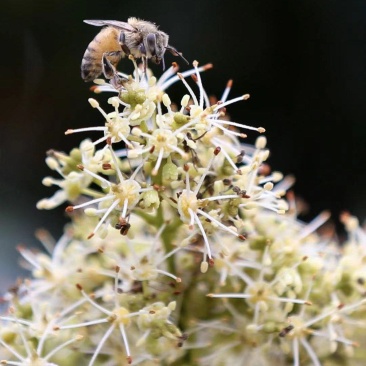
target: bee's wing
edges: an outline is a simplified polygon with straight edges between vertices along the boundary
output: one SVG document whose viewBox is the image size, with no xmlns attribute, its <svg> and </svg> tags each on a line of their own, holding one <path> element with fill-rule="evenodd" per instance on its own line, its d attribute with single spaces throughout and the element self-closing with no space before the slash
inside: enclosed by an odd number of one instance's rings
<svg viewBox="0 0 366 366">
<path fill-rule="evenodd" d="M 96 26 L 112 26 L 116 28 L 132 32 L 137 32 L 137 29 L 130 25 L 129 23 L 125 22 L 118 21 L 112 20 L 84 20 L 85 23 Z"/>
</svg>

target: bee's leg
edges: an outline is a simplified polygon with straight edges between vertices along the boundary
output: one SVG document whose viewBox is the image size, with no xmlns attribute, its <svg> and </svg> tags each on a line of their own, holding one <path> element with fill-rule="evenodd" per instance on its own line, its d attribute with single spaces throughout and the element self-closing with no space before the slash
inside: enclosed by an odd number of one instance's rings
<svg viewBox="0 0 366 366">
<path fill-rule="evenodd" d="M 139 50 L 142 56 L 143 68 L 145 74 L 146 74 L 147 66 L 147 57 L 145 45 L 142 42 L 139 46 Z"/>
<path fill-rule="evenodd" d="M 105 52 L 102 57 L 102 70 L 104 75 L 107 79 L 111 79 L 116 73 L 116 67 L 118 63 L 123 56 L 123 52 L 121 51 L 111 51 L 109 52 Z"/>
<path fill-rule="evenodd" d="M 139 50 L 142 55 L 142 57 L 146 57 L 147 56 L 146 51 L 145 45 L 142 43 L 139 45 Z"/>
<path fill-rule="evenodd" d="M 143 65 L 144 73 L 146 74 L 148 62 L 148 60 L 146 56 L 144 56 L 143 58 L 142 56 Z"/>
<path fill-rule="evenodd" d="M 104 54 L 103 53 L 102 64 L 102 68 L 106 79 L 110 80 L 110 84 L 116 89 L 119 90 L 124 84 L 127 80 L 119 75 L 116 70 L 116 69 L 112 64 L 107 58 L 108 52 Z"/>
<path fill-rule="evenodd" d="M 152 33 L 149 33 L 146 37 L 146 44 L 145 46 L 147 50 L 151 57 L 156 55 L 156 35 Z"/>
<path fill-rule="evenodd" d="M 124 32 L 121 31 L 119 36 L 119 40 L 118 40 L 123 52 L 127 55 L 125 56 L 129 56 L 131 53 L 130 49 L 126 46 L 125 41 L 126 37 Z"/>
<path fill-rule="evenodd" d="M 112 64 L 107 58 L 107 56 L 111 56 L 111 53 L 115 54 L 115 52 L 106 52 L 103 54 L 102 61 L 102 67 L 103 73 L 106 79 L 112 79 L 117 73 L 115 68 Z"/>
</svg>

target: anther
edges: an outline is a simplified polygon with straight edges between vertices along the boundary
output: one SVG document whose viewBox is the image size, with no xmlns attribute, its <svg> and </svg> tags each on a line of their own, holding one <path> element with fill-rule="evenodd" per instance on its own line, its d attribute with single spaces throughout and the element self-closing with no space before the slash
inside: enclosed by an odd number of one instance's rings
<svg viewBox="0 0 366 366">
<path fill-rule="evenodd" d="M 209 69 L 213 68 L 213 64 L 211 63 L 209 63 L 203 66 L 203 70 L 205 71 Z"/>
<path fill-rule="evenodd" d="M 242 150 L 239 155 L 236 156 L 237 162 L 237 163 L 241 163 L 242 162 L 245 155 L 245 151 L 243 150 Z"/>
<path fill-rule="evenodd" d="M 112 169 L 112 167 L 110 163 L 103 163 L 102 166 L 103 171 L 104 170 L 108 170 Z"/>
<path fill-rule="evenodd" d="M 206 273 L 208 269 L 208 262 L 204 261 L 202 263 L 201 261 L 200 269 L 201 273 Z"/>
<path fill-rule="evenodd" d="M 238 186 L 234 186 L 233 188 L 232 186 L 232 190 L 237 194 L 238 194 L 242 191 L 241 190 Z"/>
<path fill-rule="evenodd" d="M 89 90 L 97 94 L 101 92 L 100 88 L 96 85 L 94 85 L 90 87 Z"/>
<path fill-rule="evenodd" d="M 279 334 L 280 337 L 284 337 L 291 332 L 294 328 L 294 326 L 292 325 L 288 325 L 290 326 L 285 327 Z"/>
<path fill-rule="evenodd" d="M 131 224 L 127 223 L 121 227 L 120 230 L 120 234 L 124 236 L 126 236 L 127 235 L 130 228 L 131 228 Z"/>
<path fill-rule="evenodd" d="M 163 192 L 165 190 L 165 186 L 159 186 L 158 184 L 154 184 L 153 187 L 154 190 L 158 192 Z"/>
<path fill-rule="evenodd" d="M 93 108 L 97 108 L 99 107 L 99 103 L 94 99 L 93 98 L 89 98 L 88 101 Z"/>
</svg>

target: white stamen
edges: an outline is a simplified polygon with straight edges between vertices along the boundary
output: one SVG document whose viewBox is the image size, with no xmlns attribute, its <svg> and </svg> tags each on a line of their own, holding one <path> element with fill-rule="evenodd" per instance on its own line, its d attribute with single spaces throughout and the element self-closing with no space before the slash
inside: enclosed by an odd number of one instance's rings
<svg viewBox="0 0 366 366">
<path fill-rule="evenodd" d="M 198 105 L 198 101 L 195 95 L 195 94 L 185 79 L 184 80 L 183 74 L 178 74 L 179 77 L 187 89 L 191 97 L 192 98 L 195 105 Z"/>
<path fill-rule="evenodd" d="M 66 132 L 65 130 L 65 135 L 81 132 L 92 131 L 106 131 L 107 129 L 107 127 L 87 127 L 87 128 L 69 129 Z"/>
<path fill-rule="evenodd" d="M 109 146 L 113 162 L 114 162 L 116 173 L 117 171 L 118 178 L 120 182 L 122 182 L 124 181 L 123 176 L 118 164 L 117 157 L 116 157 L 114 152 L 112 148 L 112 146 Z"/>
<path fill-rule="evenodd" d="M 251 130 L 258 131 L 258 127 L 248 126 L 250 125 L 245 125 L 240 123 L 223 120 L 211 119 L 208 120 L 211 121 L 217 125 L 221 124 L 224 125 L 228 125 L 237 127 L 241 129 L 246 129 Z M 218 105 L 221 107 L 222 105 L 223 104 Z M 218 125 L 217 127 L 219 127 Z"/>
<path fill-rule="evenodd" d="M 231 90 L 233 82 L 232 80 L 229 80 L 224 91 L 222 96 L 220 100 L 220 101 L 224 103 L 226 101 L 229 94 Z"/>
<path fill-rule="evenodd" d="M 294 365 L 295 366 L 300 366 L 299 355 L 299 348 L 298 339 L 295 337 L 292 342 L 293 349 Z"/>
<path fill-rule="evenodd" d="M 131 355 L 127 338 L 123 324 L 119 324 L 119 326 L 123 341 L 126 351 L 127 357 L 130 358 L 131 356 Z"/>
<path fill-rule="evenodd" d="M 306 237 L 312 233 L 313 233 L 330 218 L 331 214 L 330 211 L 323 211 L 302 229 L 298 236 L 299 241 L 300 240 Z"/>
<path fill-rule="evenodd" d="M 113 331 L 116 325 L 117 324 L 113 323 L 112 324 L 100 340 L 89 363 L 88 366 L 92 366 L 94 363 L 104 344 L 109 337 Z"/>
<path fill-rule="evenodd" d="M 119 203 L 120 201 L 118 198 L 117 200 L 112 203 L 112 204 L 108 209 L 100 220 L 99 222 L 93 231 L 92 234 L 93 235 L 97 232 L 103 223 L 109 215 Z"/>
<path fill-rule="evenodd" d="M 321 364 L 316 354 L 313 349 L 309 343 L 305 338 L 301 337 L 299 338 L 302 345 L 304 347 L 310 358 L 313 363 L 314 366 L 321 366 Z"/>
<path fill-rule="evenodd" d="M 212 258 L 210 245 L 206 234 L 204 230 L 203 226 L 198 216 L 189 208 L 188 210 L 190 213 L 192 218 L 192 216 L 193 216 L 200 230 L 204 240 L 207 250 L 207 254 L 210 259 Z"/>
<path fill-rule="evenodd" d="M 43 358 L 47 361 L 48 360 L 55 354 L 62 349 L 68 346 L 68 345 L 80 340 L 84 337 L 80 335 L 74 338 L 64 342 L 56 347 Z"/>
<path fill-rule="evenodd" d="M 240 101 L 245 100 L 249 98 L 249 95 L 247 94 L 241 96 L 227 101 L 223 103 L 219 104 L 215 107 L 214 111 L 217 111 L 222 108 L 230 104 Z"/>
<path fill-rule="evenodd" d="M 237 237 L 238 235 L 238 233 L 226 226 L 219 221 L 214 218 L 205 212 L 199 209 L 197 209 L 197 212 L 209 219 L 211 221 L 212 221 L 222 228 L 224 230 L 232 234 Z"/>
<path fill-rule="evenodd" d="M 121 214 L 121 218 L 125 218 L 127 213 L 128 205 L 128 198 L 125 198 L 123 208 L 123 210 Z"/>
<path fill-rule="evenodd" d="M 156 162 L 155 166 L 152 172 L 152 176 L 153 174 L 154 176 L 158 174 L 158 171 L 160 167 L 163 157 L 164 153 L 164 148 L 161 148 L 159 152 L 158 158 Z"/>
<path fill-rule="evenodd" d="M 113 195 L 107 195 L 101 198 L 95 199 L 81 204 L 73 206 L 72 207 L 74 210 L 77 209 L 94 204 L 108 200 L 109 200 L 115 196 Z"/>
</svg>

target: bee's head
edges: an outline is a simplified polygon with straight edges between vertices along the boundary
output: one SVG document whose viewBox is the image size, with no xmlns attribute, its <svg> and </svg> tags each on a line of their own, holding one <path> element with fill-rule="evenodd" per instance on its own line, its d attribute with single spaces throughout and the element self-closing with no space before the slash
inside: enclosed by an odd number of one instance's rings
<svg viewBox="0 0 366 366">
<path fill-rule="evenodd" d="M 168 42 L 169 36 L 163 32 L 159 31 L 160 32 L 153 33 L 149 33 L 146 37 L 146 41 L 145 46 L 147 55 L 150 56 L 151 59 L 153 63 L 158 64 L 162 63 L 163 65 L 163 69 L 165 68 L 164 61 L 164 56 Z"/>
</svg>

